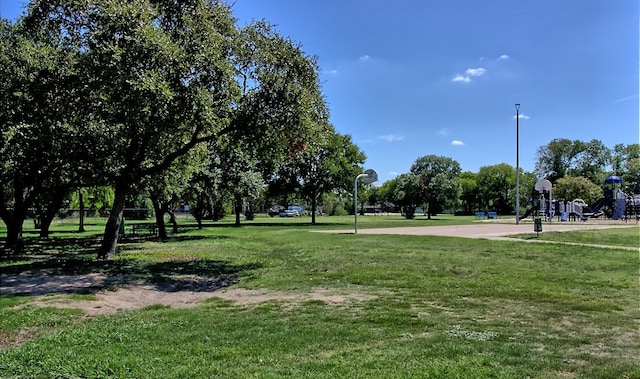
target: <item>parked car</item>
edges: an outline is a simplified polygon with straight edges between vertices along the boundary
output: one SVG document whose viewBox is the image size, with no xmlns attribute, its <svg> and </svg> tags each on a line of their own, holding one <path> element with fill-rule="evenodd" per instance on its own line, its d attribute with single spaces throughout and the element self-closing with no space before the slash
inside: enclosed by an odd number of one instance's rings
<svg viewBox="0 0 640 379">
<path fill-rule="evenodd" d="M 279 214 L 280 217 L 299 217 L 300 215 L 300 213 L 296 210 L 286 209 L 288 210 L 281 210 Z"/>
<path fill-rule="evenodd" d="M 271 217 L 275 217 L 273 216 L 279 215 L 280 211 L 275 210 L 272 208 L 270 208 L 268 212 L 268 215 Z"/>
</svg>

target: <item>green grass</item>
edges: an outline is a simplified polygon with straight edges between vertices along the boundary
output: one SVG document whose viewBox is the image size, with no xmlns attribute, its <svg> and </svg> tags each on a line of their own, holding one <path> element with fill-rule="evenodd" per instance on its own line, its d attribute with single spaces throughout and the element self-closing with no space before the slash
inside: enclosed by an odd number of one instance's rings
<svg viewBox="0 0 640 379">
<path fill-rule="evenodd" d="M 0 377 L 119 377 L 152 378 L 196 377 L 431 378 L 453 377 L 546 378 L 640 378 L 640 358 L 638 252 L 557 244 L 540 244 L 441 237 L 310 233 L 309 219 L 263 218 L 235 228 L 226 221 L 201 230 L 191 228 L 167 242 L 134 240 L 121 244 L 116 260 L 99 263 L 92 258 L 94 231 L 79 235 L 71 229 L 54 233 L 59 243 L 27 245 L 38 254 L 0 262 L 2 273 L 76 273 L 99 272 L 122 277 L 122 282 L 175 283 L 195 276 L 226 279 L 221 283 L 272 294 L 270 302 L 243 305 L 215 297 L 192 309 L 173 309 L 157 306 L 87 319 L 77 310 L 36 307 L 29 296 L 0 296 Z M 359 218 L 359 228 L 473 222 L 473 218 L 438 217 L 432 221 L 367 216 Z M 603 244 L 610 239 L 622 246 L 636 246 L 623 229 L 587 232 Z M 347 229 L 353 226 L 353 218 L 323 217 L 315 228 Z M 319 290 L 347 296 L 344 302 L 332 302 L 311 296 Z M 556 234 L 572 243 L 585 237 L 573 232 Z"/>
<path fill-rule="evenodd" d="M 600 245 L 617 246 L 636 247 L 640 248 L 640 229 L 632 227 L 628 228 L 606 229 L 595 232 L 592 230 L 588 230 L 565 232 L 544 232 L 543 226 L 543 232 L 538 235 L 526 234 L 515 235 L 510 237 L 526 239 L 536 239 L 548 241 L 552 241 L 578 243 Z"/>
</svg>

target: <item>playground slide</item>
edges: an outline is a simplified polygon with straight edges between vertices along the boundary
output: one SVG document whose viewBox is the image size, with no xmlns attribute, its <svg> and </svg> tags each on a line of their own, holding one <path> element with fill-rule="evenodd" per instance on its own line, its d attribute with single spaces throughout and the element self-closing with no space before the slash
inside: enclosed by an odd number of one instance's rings
<svg viewBox="0 0 640 379">
<path fill-rule="evenodd" d="M 582 212 L 574 211 L 569 213 L 570 216 L 574 216 L 579 217 L 581 221 L 587 221 L 588 217 L 584 216 Z"/>
<path fill-rule="evenodd" d="M 591 217 L 598 217 L 604 213 L 599 210 L 606 204 L 608 198 L 602 198 L 598 200 L 595 203 L 589 207 L 591 209 L 592 215 Z"/>
<path fill-rule="evenodd" d="M 520 216 L 519 220 L 521 220 L 526 219 L 529 215 L 535 211 L 536 211 L 536 208 L 534 207 L 530 208 L 529 208 L 524 215 Z"/>
</svg>

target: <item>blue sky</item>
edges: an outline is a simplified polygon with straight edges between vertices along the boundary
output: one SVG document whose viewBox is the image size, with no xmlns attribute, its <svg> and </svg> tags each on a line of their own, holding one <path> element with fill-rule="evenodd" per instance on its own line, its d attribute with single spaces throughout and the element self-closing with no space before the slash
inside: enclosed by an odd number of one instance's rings
<svg viewBox="0 0 640 379">
<path fill-rule="evenodd" d="M 254 19 L 264 19 L 277 25 L 277 30 L 302 45 L 303 50 L 319 59 L 323 89 L 331 112 L 331 121 L 339 133 L 352 135 L 353 140 L 367 155 L 366 167 L 377 170 L 381 183 L 407 171 L 418 157 L 430 154 L 450 157 L 459 162 L 463 170 L 476 172 L 483 166 L 505 163 L 516 166 L 516 136 L 515 103 L 520 103 L 520 166 L 528 172 L 534 169 L 537 149 L 555 138 L 588 140 L 599 139 L 608 147 L 639 142 L 639 6 L 637 0 L 525 0 L 521 1 L 429 0 L 235 0 L 234 13 L 242 26 Z M 0 16 L 13 19 L 21 10 L 22 0 L 0 0 Z"/>
</svg>

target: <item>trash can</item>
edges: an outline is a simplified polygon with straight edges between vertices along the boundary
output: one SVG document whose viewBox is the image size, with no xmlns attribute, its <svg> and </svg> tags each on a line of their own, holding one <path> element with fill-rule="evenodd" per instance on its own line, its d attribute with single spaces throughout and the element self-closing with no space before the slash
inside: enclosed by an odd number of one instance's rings
<svg viewBox="0 0 640 379">
<path fill-rule="evenodd" d="M 541 217 L 535 217 L 534 220 L 534 231 L 537 233 L 542 232 L 542 221 Z"/>
</svg>

